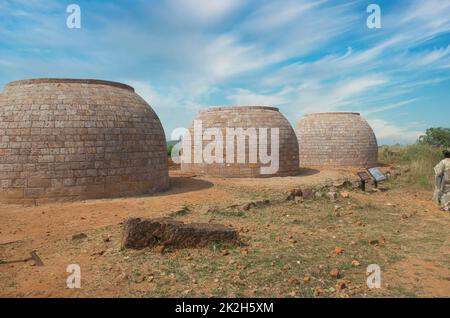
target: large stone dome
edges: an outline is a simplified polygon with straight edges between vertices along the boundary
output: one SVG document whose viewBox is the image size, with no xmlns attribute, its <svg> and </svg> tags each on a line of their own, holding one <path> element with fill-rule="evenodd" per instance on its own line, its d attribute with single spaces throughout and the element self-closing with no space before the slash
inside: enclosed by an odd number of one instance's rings
<svg viewBox="0 0 450 318">
<path fill-rule="evenodd" d="M 200 111 L 196 121 L 201 121 L 203 130 L 210 129 L 210 128 L 219 130 L 224 139 L 223 144 L 219 144 L 223 154 L 223 163 L 192 162 L 188 163 L 182 162 L 181 167 L 182 171 L 211 176 L 228 177 L 267 177 L 292 175 L 298 173 L 298 145 L 294 131 L 290 124 L 277 108 L 261 106 L 237 106 L 235 107 L 213 107 Z M 257 133 L 266 128 L 267 134 L 267 153 L 271 155 L 272 145 L 272 132 L 278 127 L 279 135 L 278 170 L 269 172 L 263 172 L 262 167 L 268 167 L 269 165 L 260 160 L 259 152 L 261 144 L 257 145 L 253 143 L 246 136 L 245 147 L 245 151 L 239 153 L 237 138 L 233 145 L 234 153 L 231 162 L 228 159 L 226 146 L 233 140 L 226 139 L 227 135 L 227 129 L 237 129 L 241 128 L 248 133 L 253 127 Z M 255 149 L 258 154 L 258 158 L 257 162 L 251 162 L 249 148 L 255 146 L 259 146 Z M 212 140 L 203 140 L 202 145 L 204 149 Z M 194 139 L 194 126 L 190 128 L 190 134 Z M 245 163 L 239 160 L 239 156 L 245 156 Z M 194 156 L 194 142 L 192 142 L 192 159 Z M 260 141 L 264 139 L 260 133 L 257 139 Z"/>
<path fill-rule="evenodd" d="M 358 113 L 338 112 L 332 113 L 318 113 L 306 115 L 299 120 L 297 125 L 296 132 L 299 144 L 300 162 L 300 167 L 321 166 L 346 166 L 367 167 L 377 165 L 378 159 L 378 147 L 376 137 L 372 129 L 366 121 Z"/>
<path fill-rule="evenodd" d="M 35 79 L 8 83 L 0 97 L 0 201 L 10 203 L 31 202 L 64 199 L 81 199 L 125 196 L 152 193 L 168 189 L 169 183 L 165 135 L 158 117 L 149 105 L 128 86 L 118 83 L 94 80 L 54 79 Z"/>
</svg>

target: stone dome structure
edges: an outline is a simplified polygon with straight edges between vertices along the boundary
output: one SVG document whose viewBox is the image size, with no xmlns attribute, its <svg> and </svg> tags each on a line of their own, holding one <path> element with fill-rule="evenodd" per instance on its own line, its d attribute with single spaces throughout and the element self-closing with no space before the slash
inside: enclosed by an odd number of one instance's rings
<svg viewBox="0 0 450 318">
<path fill-rule="evenodd" d="M 339 112 L 333 112 L 331 113 L 317 113 L 306 115 L 299 120 L 297 125 L 296 132 L 299 144 L 300 162 L 300 167 L 323 166 L 329 166 L 336 167 L 341 166 L 368 167 L 377 165 L 378 161 L 378 147 L 376 137 L 372 129 L 366 121 L 361 117 L 359 113 Z"/>
<path fill-rule="evenodd" d="M 212 107 L 201 111 L 194 123 L 201 121 L 203 132 L 207 129 L 215 129 L 220 132 L 223 138 L 223 143 L 215 143 L 216 147 L 222 150 L 210 152 L 220 158 L 222 162 L 195 161 L 195 137 L 203 137 L 194 131 L 195 124 L 189 130 L 191 137 L 191 162 L 181 162 L 181 168 L 183 172 L 194 173 L 202 175 L 225 177 L 266 177 L 294 175 L 299 171 L 298 152 L 298 145 L 294 130 L 286 119 L 277 108 L 261 106 L 238 106 L 234 107 Z M 272 143 L 272 138 L 276 133 L 276 127 L 279 133 L 277 158 L 278 164 L 277 170 L 264 168 L 274 167 L 275 159 L 270 163 L 265 159 L 261 160 L 260 152 L 273 155 L 272 150 L 276 148 Z M 239 128 L 248 133 L 253 129 L 257 134 L 257 139 L 248 138 L 246 134 L 241 134 L 244 138 L 245 146 L 239 149 L 238 137 L 229 138 L 226 133 L 232 129 L 238 131 Z M 203 150 L 208 150 L 207 145 L 215 141 L 212 136 L 209 140 L 200 141 Z M 258 155 L 256 159 L 251 153 Z M 267 134 L 260 135 L 265 130 Z M 265 136 L 266 148 L 263 142 Z M 232 148 L 232 154 L 227 152 Z"/>
<path fill-rule="evenodd" d="M 119 83 L 95 80 L 61 79 L 34 79 L 8 83 L 0 97 L 0 202 L 13 203 L 127 196 L 152 193 L 168 189 L 169 183 L 166 144 L 163 128 L 158 117 L 149 105 L 135 93 L 132 87 Z"/>
</svg>

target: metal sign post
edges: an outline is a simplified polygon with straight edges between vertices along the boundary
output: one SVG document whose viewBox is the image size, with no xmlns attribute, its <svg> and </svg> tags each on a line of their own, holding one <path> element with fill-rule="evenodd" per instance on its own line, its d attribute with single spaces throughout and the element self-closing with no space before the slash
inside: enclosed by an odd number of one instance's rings
<svg viewBox="0 0 450 318">
<path fill-rule="evenodd" d="M 371 179 L 368 173 L 364 171 L 365 172 L 358 172 L 357 175 L 359 176 L 360 180 L 360 189 L 365 192 L 366 190 L 366 182 L 370 180 Z"/>
</svg>

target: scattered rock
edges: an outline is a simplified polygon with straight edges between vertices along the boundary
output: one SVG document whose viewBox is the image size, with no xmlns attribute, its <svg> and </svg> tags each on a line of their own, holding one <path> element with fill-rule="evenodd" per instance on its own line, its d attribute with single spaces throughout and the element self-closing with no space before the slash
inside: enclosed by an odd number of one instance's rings
<svg viewBox="0 0 450 318">
<path fill-rule="evenodd" d="M 311 200 L 315 198 L 316 196 L 316 192 L 312 189 L 306 189 L 304 190 L 303 191 L 303 199 L 306 200 Z"/>
<path fill-rule="evenodd" d="M 271 201 L 267 199 L 266 200 L 256 201 L 256 204 L 258 207 L 270 205 L 271 203 Z"/>
<path fill-rule="evenodd" d="M 183 291 L 183 295 L 187 295 L 193 290 L 190 289 L 185 290 Z"/>
<path fill-rule="evenodd" d="M 248 211 L 253 208 L 259 207 L 263 207 L 269 205 L 270 205 L 271 201 L 269 200 L 259 200 L 261 201 L 252 202 L 245 204 L 242 208 L 243 210 Z"/>
<path fill-rule="evenodd" d="M 91 256 L 100 256 L 105 255 L 103 254 L 107 251 L 105 250 L 99 250 L 99 251 L 92 253 Z"/>
<path fill-rule="evenodd" d="M 245 255 L 248 254 L 248 249 L 242 249 L 241 248 L 240 253 Z"/>
<path fill-rule="evenodd" d="M 307 189 L 303 190 L 299 189 L 292 189 L 288 191 L 288 196 L 286 200 L 289 201 L 294 201 L 297 203 L 302 202 L 305 200 L 311 200 L 315 198 L 317 193 L 315 190 L 311 189 Z"/>
<path fill-rule="evenodd" d="M 352 182 L 348 181 L 350 180 L 346 180 L 341 182 L 336 182 L 332 184 L 333 187 L 339 189 L 347 188 L 352 187 Z"/>
<path fill-rule="evenodd" d="M 329 192 L 328 191 L 327 196 L 330 200 L 335 201 L 337 200 L 337 193 L 335 192 Z"/>
<path fill-rule="evenodd" d="M 340 194 L 342 198 L 346 199 L 350 198 L 350 193 L 345 191 L 343 192 L 340 193 Z"/>
<path fill-rule="evenodd" d="M 374 246 L 379 245 L 379 240 L 377 239 L 370 239 L 369 242 L 370 245 Z"/>
<path fill-rule="evenodd" d="M 294 197 L 294 202 L 298 204 L 302 203 L 304 202 L 304 198 L 299 196 L 295 196 L 297 197 Z"/>
<path fill-rule="evenodd" d="M 160 246 L 156 246 L 154 250 L 156 250 L 154 251 L 160 254 L 164 254 L 165 250 L 165 246 L 163 245 L 158 245 Z"/>
<path fill-rule="evenodd" d="M 76 234 L 72 236 L 72 240 L 82 240 L 87 238 L 88 236 L 84 233 L 78 233 L 80 234 Z"/>
<path fill-rule="evenodd" d="M 287 196 L 286 201 L 295 201 L 297 197 L 302 198 L 303 196 L 303 191 L 300 189 L 290 189 L 288 192 L 288 198 Z"/>
<path fill-rule="evenodd" d="M 303 279 L 304 284 L 305 283 L 309 283 L 311 279 L 309 276 L 305 276 Z"/>
<path fill-rule="evenodd" d="M 146 280 L 146 276 L 144 275 L 137 275 L 139 276 L 135 277 L 134 282 L 137 283 L 141 283 L 145 281 Z"/>
<path fill-rule="evenodd" d="M 293 277 L 291 277 L 290 279 L 289 277 L 288 283 L 291 285 L 299 285 L 300 283 L 300 282 L 297 278 Z"/>
<path fill-rule="evenodd" d="M 252 202 L 248 203 L 243 206 L 243 210 L 246 211 L 248 211 L 253 208 L 256 208 L 257 206 L 255 202 Z"/>
<path fill-rule="evenodd" d="M 290 194 L 294 196 L 303 196 L 303 191 L 300 189 L 291 189 L 287 192 Z"/>
<path fill-rule="evenodd" d="M 339 255 L 343 253 L 344 251 L 344 249 L 340 247 L 336 247 L 335 250 L 335 254 Z"/>
<path fill-rule="evenodd" d="M 202 224 L 198 223 L 186 224 L 166 218 L 154 219 L 147 219 L 131 218 L 124 221 L 123 226 L 122 248 L 142 249 L 146 247 L 152 247 L 160 245 L 169 246 L 176 248 L 204 247 L 213 242 L 222 242 L 233 243 L 238 241 L 239 235 L 237 231 L 220 224 Z"/>
<path fill-rule="evenodd" d="M 339 281 L 337 285 L 337 290 L 343 290 L 347 288 L 347 285 L 345 281 Z"/>
<path fill-rule="evenodd" d="M 333 269 L 332 269 L 329 274 L 330 274 L 331 277 L 336 279 L 340 277 L 340 273 L 339 269 L 335 269 L 337 268 Z"/>
<path fill-rule="evenodd" d="M 320 296 L 324 294 L 324 290 L 320 287 L 318 286 L 314 288 L 314 296 Z"/>
<path fill-rule="evenodd" d="M 342 210 L 342 207 L 338 205 L 335 205 L 333 209 L 334 214 L 339 214 L 338 216 L 340 216 L 340 213 L 339 211 Z"/>
<path fill-rule="evenodd" d="M 121 274 L 116 277 L 116 282 L 121 283 L 119 282 L 127 281 L 129 279 L 129 275 L 125 272 L 122 272 Z"/>
<path fill-rule="evenodd" d="M 352 266 L 357 267 L 360 265 L 360 262 L 356 260 L 353 260 L 352 262 Z"/>
</svg>

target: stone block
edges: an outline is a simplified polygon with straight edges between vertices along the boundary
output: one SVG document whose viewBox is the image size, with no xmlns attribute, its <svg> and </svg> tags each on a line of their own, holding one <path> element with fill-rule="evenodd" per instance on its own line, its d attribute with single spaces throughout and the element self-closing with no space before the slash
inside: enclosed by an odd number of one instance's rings
<svg viewBox="0 0 450 318">
<path fill-rule="evenodd" d="M 144 220 L 137 218 L 124 220 L 123 229 L 122 245 L 124 248 L 141 249 L 148 247 L 153 247 L 158 245 L 169 246 L 176 248 L 183 248 L 204 247 L 214 242 L 234 243 L 238 241 L 239 236 L 237 231 L 220 224 L 203 224 L 199 223 L 187 224 L 169 219 L 148 219 Z"/>
</svg>

